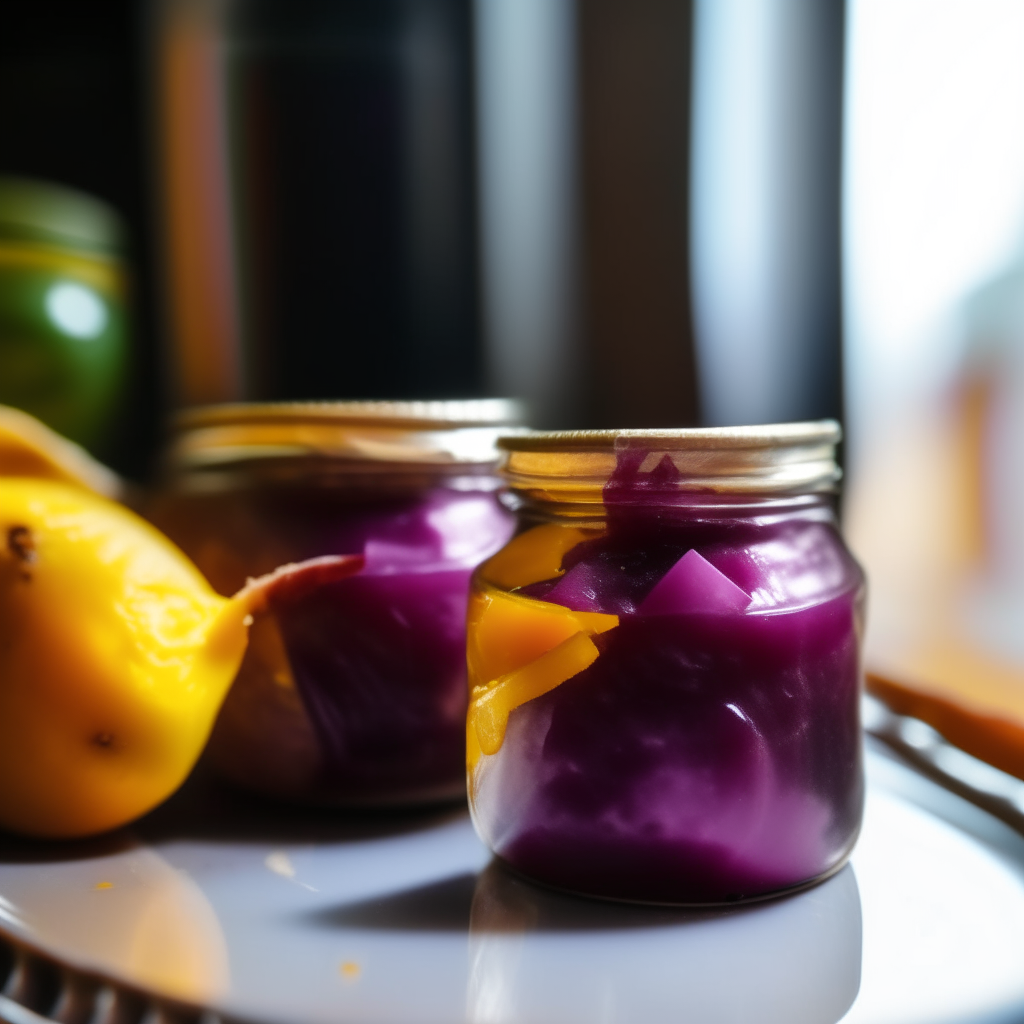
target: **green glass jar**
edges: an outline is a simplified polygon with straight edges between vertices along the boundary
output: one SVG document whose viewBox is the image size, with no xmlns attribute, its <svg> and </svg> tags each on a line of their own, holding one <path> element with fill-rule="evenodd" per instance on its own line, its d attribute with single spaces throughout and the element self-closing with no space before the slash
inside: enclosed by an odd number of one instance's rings
<svg viewBox="0 0 1024 1024">
<path fill-rule="evenodd" d="M 126 283 L 121 257 L 123 233 L 117 214 L 101 201 L 61 186 L 26 179 L 0 178 L 0 402 L 28 411 L 59 432 L 89 448 L 101 440 L 115 410 L 124 374 L 127 354 Z"/>
</svg>

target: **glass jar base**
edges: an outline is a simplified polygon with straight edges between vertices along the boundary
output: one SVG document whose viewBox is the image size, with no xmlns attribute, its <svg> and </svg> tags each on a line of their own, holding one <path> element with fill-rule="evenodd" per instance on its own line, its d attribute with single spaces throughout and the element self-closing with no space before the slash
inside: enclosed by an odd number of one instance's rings
<svg viewBox="0 0 1024 1024">
<path fill-rule="evenodd" d="M 517 868 L 499 855 L 494 855 L 495 861 L 505 870 L 518 879 L 550 891 L 587 900 L 634 906 L 646 906 L 685 909 L 714 909 L 741 906 L 788 897 L 812 888 L 828 880 L 844 868 L 849 860 L 854 844 L 849 848 L 834 865 L 822 873 L 793 885 L 758 893 L 720 900 L 663 900 L 607 894 L 576 889 L 544 881 Z"/>
</svg>

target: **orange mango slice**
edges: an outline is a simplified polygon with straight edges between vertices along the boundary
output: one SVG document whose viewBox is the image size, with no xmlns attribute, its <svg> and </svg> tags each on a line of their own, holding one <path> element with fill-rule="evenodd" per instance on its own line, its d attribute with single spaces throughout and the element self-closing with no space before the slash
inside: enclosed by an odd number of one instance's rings
<svg viewBox="0 0 1024 1024">
<path fill-rule="evenodd" d="M 513 589 L 560 576 L 563 572 L 561 564 L 566 553 L 582 541 L 599 537 L 604 530 L 569 527 L 556 524 L 548 524 L 535 527 L 519 535 L 480 567 L 481 578 L 505 589 Z"/>
<path fill-rule="evenodd" d="M 475 688 L 471 698 L 467 729 L 467 759 L 471 770 L 482 754 L 495 754 L 503 743 L 509 715 L 515 708 L 548 692 L 590 666 L 598 657 L 598 649 L 586 633 L 580 630 L 527 665 L 505 674 L 489 685 Z"/>
<path fill-rule="evenodd" d="M 593 634 L 602 633 L 618 625 L 618 615 L 573 611 L 560 605 L 488 588 L 478 591 L 475 587 L 470 597 L 467 621 L 467 653 L 470 688 L 488 684 L 502 676 L 532 662 L 577 633 Z"/>
</svg>

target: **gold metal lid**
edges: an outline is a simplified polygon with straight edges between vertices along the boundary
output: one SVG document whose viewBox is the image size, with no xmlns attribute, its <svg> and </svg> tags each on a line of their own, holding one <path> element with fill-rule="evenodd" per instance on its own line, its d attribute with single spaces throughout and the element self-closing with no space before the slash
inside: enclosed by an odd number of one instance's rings
<svg viewBox="0 0 1024 1024">
<path fill-rule="evenodd" d="M 841 438 L 841 427 L 834 419 L 810 422 L 731 427 L 543 432 L 501 436 L 497 445 L 505 452 L 501 470 L 511 489 L 525 496 L 551 502 L 602 502 L 602 492 L 626 452 L 635 453 L 636 471 L 641 477 L 654 471 L 667 457 L 679 475 L 670 488 L 677 491 L 714 494 L 787 495 L 834 490 L 841 474 L 835 460 L 835 447 Z"/>
<path fill-rule="evenodd" d="M 391 467 L 406 466 L 485 465 L 497 461 L 496 440 L 525 418 L 522 404 L 510 399 L 472 399 L 468 400 L 241 403 L 194 408 L 179 413 L 171 423 L 175 431 L 168 454 L 170 466 L 178 470 L 210 468 L 270 459 L 328 459 L 364 468 L 379 463 Z"/>
</svg>

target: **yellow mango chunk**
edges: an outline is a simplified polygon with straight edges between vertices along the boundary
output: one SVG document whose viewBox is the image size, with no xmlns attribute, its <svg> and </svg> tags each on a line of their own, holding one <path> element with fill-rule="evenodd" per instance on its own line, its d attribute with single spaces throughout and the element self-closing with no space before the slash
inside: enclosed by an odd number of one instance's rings
<svg viewBox="0 0 1024 1024">
<path fill-rule="evenodd" d="M 471 701 L 470 710 L 467 716 L 466 741 L 466 757 L 467 769 L 470 774 L 478 763 L 482 754 L 472 711 L 473 706 Z M 470 788 L 472 788 L 472 779 L 470 779 Z"/>
<path fill-rule="evenodd" d="M 515 708 L 548 692 L 590 666 L 598 657 L 598 649 L 586 633 L 579 631 L 529 664 L 502 676 L 489 686 L 478 688 L 471 697 L 468 733 L 475 733 L 476 743 L 466 746 L 471 769 L 481 753 L 490 755 L 496 753 L 503 743 L 509 715 Z"/>
<path fill-rule="evenodd" d="M 579 632 L 590 634 L 602 633 L 618 625 L 618 615 L 573 611 L 563 606 L 489 588 L 478 590 L 474 588 L 470 597 L 467 621 L 467 655 L 470 687 L 487 684 L 506 674 L 530 663 Z"/>
<path fill-rule="evenodd" d="M 517 536 L 500 551 L 484 563 L 479 570 L 483 579 L 506 589 L 513 589 L 560 576 L 563 572 L 561 564 L 565 554 L 581 542 L 602 535 L 601 529 L 587 529 L 550 524 L 535 527 Z"/>
</svg>

